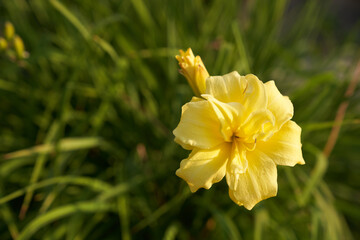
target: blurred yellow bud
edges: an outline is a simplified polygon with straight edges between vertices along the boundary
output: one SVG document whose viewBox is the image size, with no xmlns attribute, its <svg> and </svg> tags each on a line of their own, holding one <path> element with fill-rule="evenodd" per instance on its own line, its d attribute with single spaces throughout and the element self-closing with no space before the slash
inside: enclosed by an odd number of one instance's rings
<svg viewBox="0 0 360 240">
<path fill-rule="evenodd" d="M 0 37 L 0 51 L 1 51 L 7 48 L 8 45 L 6 40 L 2 37 Z"/>
<path fill-rule="evenodd" d="M 180 54 L 176 56 L 177 61 L 178 60 L 180 68 L 181 68 L 180 73 L 184 76 L 185 76 L 195 95 L 199 97 L 203 94 L 205 93 L 206 86 L 205 81 L 209 76 L 209 75 L 199 55 L 195 57 L 190 47 L 185 53 L 183 50 L 179 50 Z"/>
<path fill-rule="evenodd" d="M 16 53 L 16 54 L 19 59 L 23 59 L 25 55 L 25 51 L 24 44 L 22 40 L 19 36 L 16 35 L 14 39 L 14 46 Z"/>
<path fill-rule="evenodd" d="M 9 40 L 10 40 L 14 37 L 15 31 L 14 27 L 12 23 L 7 21 L 5 24 L 5 28 L 4 30 L 6 39 Z"/>
</svg>

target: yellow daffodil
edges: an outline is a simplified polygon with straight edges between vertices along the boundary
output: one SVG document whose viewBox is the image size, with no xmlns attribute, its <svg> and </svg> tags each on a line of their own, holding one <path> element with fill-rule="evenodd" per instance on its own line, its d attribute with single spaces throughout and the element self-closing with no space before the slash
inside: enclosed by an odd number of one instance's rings
<svg viewBox="0 0 360 240">
<path fill-rule="evenodd" d="M 288 97 L 282 95 L 275 85 L 274 81 L 270 81 L 264 84 L 254 75 L 240 76 L 236 71 L 222 76 L 210 77 L 206 79 L 206 89 L 200 98 L 195 97 L 188 103 L 183 106 L 181 119 L 179 124 L 173 132 L 175 136 L 175 141 L 184 148 L 192 151 L 188 157 L 182 161 L 176 174 L 187 182 L 192 192 L 196 191 L 200 188 L 209 189 L 213 183 L 219 182 L 226 176 L 230 197 L 236 204 L 251 210 L 259 201 L 277 195 L 277 172 L 276 165 L 283 165 L 292 166 L 305 163 L 302 156 L 300 137 L 301 129 L 296 123 L 290 120 L 293 115 L 293 106 Z"/>
<path fill-rule="evenodd" d="M 199 55 L 195 57 L 190 47 L 186 52 L 179 50 L 180 54 L 180 55 L 175 56 L 178 61 L 181 68 L 180 73 L 185 76 L 195 95 L 196 96 L 200 97 L 200 95 L 205 93 L 205 81 L 209 76 L 209 75 Z"/>
</svg>

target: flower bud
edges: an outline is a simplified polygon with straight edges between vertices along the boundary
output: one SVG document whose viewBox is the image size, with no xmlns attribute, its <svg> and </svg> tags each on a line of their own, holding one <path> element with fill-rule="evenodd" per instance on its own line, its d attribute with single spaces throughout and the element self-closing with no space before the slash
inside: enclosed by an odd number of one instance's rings
<svg viewBox="0 0 360 240">
<path fill-rule="evenodd" d="M 4 30 L 6 39 L 9 40 L 10 40 L 14 37 L 15 31 L 14 27 L 11 22 L 8 22 L 8 20 L 5 24 L 5 28 Z"/>
<path fill-rule="evenodd" d="M 25 52 L 24 45 L 24 44 L 21 38 L 20 37 L 16 35 L 14 39 L 14 46 L 16 53 L 16 54 L 19 59 L 23 59 L 24 57 Z"/>
<path fill-rule="evenodd" d="M 206 87 L 205 81 L 209 76 L 209 74 L 206 69 L 199 55 L 195 57 L 190 47 L 186 52 L 179 50 L 180 54 L 180 55 L 175 56 L 178 61 L 181 69 L 179 72 L 184 76 L 185 76 L 195 95 L 199 97 L 203 94 L 205 93 Z"/>
<path fill-rule="evenodd" d="M 6 49 L 8 45 L 7 41 L 2 37 L 0 37 L 0 51 L 2 51 Z"/>
</svg>

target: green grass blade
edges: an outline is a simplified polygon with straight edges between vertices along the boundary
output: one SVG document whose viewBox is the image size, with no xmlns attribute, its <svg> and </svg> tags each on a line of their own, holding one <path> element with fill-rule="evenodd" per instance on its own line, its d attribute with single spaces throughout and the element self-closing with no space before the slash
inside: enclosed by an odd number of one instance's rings
<svg viewBox="0 0 360 240">
<path fill-rule="evenodd" d="M 30 157 L 39 154 L 44 154 L 42 155 L 58 152 L 58 153 L 74 151 L 96 147 L 100 146 L 105 143 L 101 138 L 95 137 L 83 137 L 79 138 L 66 138 L 62 139 L 57 143 L 47 143 L 30 148 L 21 150 L 3 155 L 2 158 L 4 160 L 10 160 L 20 158 Z"/>
<path fill-rule="evenodd" d="M 53 185 L 60 184 L 73 184 L 87 187 L 95 191 L 106 192 L 111 192 L 114 190 L 118 191 L 115 195 L 128 190 L 128 188 L 124 188 L 121 184 L 118 188 L 114 188 L 105 182 L 101 181 L 102 180 L 86 177 L 63 176 L 61 177 L 50 178 L 37 183 L 34 183 L 24 188 L 18 190 L 4 197 L 0 198 L 0 205 L 10 201 L 16 198 L 21 196 L 27 192 L 32 192 L 38 189 Z M 122 191 L 116 190 L 120 187 L 122 187 Z M 104 200 L 111 197 L 108 193 L 108 197 L 103 199 Z"/>
<path fill-rule="evenodd" d="M 49 0 L 50 4 L 57 10 L 67 19 L 69 20 L 69 22 L 73 24 L 73 25 L 80 33 L 86 40 L 90 40 L 91 36 L 90 33 L 85 26 L 81 23 L 79 19 L 74 15 L 60 2 L 56 0 Z"/>
<path fill-rule="evenodd" d="M 176 236 L 180 230 L 179 224 L 176 222 L 175 222 L 171 224 L 170 225 L 166 230 L 164 235 L 163 240 L 175 240 L 176 238 Z"/>
<path fill-rule="evenodd" d="M 324 154 L 318 149 L 315 147 L 311 145 L 305 145 L 304 148 L 308 150 L 313 154 L 316 156 L 317 161 L 315 167 L 312 172 L 310 177 L 307 181 L 305 187 L 301 196 L 299 200 L 301 205 L 302 206 L 303 206 L 308 202 L 310 197 L 312 193 L 320 183 L 326 171 L 328 165 L 328 161 Z"/>
<path fill-rule="evenodd" d="M 190 196 L 191 192 L 186 188 L 183 192 L 178 195 L 180 196 L 175 196 L 174 198 L 163 205 L 150 215 L 135 225 L 132 229 L 133 233 L 139 231 L 149 225 L 155 221 L 164 214 L 169 211 L 177 205 L 182 203 L 186 198 Z"/>
<path fill-rule="evenodd" d="M 112 208 L 111 204 L 105 202 L 93 201 L 88 202 L 82 202 L 70 204 L 53 209 L 46 213 L 38 217 L 33 220 L 22 230 L 17 239 L 18 240 L 24 240 L 31 239 L 34 233 L 35 233 L 41 228 L 55 221 L 78 212 L 89 213 L 94 213 L 108 211 Z"/>
<path fill-rule="evenodd" d="M 155 27 L 155 24 L 151 15 L 143 0 L 131 0 L 131 2 L 133 5 L 139 17 L 142 21 L 144 25 L 151 29 Z"/>
<path fill-rule="evenodd" d="M 36 183 L 38 180 L 43 169 L 47 156 L 44 154 L 40 154 L 37 159 L 30 179 L 30 184 Z M 20 211 L 19 216 L 20 220 L 24 218 L 28 209 L 33 195 L 33 191 L 29 190 L 26 194 L 22 205 Z M 47 144 L 53 141 L 54 141 L 58 134 L 59 128 L 59 122 L 55 121 L 51 126 L 45 140 L 45 144 Z"/>
<path fill-rule="evenodd" d="M 250 73 L 251 73 L 250 62 L 246 49 L 247 49 L 243 39 L 243 37 L 240 31 L 240 29 L 237 23 L 235 22 L 233 22 L 232 26 L 232 30 L 239 55 L 239 60 L 241 65 L 243 69 L 247 74 Z"/>
</svg>

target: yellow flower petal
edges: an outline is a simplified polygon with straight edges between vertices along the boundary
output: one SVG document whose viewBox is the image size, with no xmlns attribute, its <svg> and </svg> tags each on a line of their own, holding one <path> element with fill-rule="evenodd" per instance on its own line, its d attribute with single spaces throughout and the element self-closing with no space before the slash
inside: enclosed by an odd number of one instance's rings
<svg viewBox="0 0 360 240">
<path fill-rule="evenodd" d="M 264 142 L 258 142 L 256 147 L 256 151 L 259 151 L 265 154 L 270 158 L 278 165 L 294 166 L 296 164 L 305 164 L 302 154 L 301 145 L 301 128 L 294 122 L 290 120 L 283 125 L 280 130 L 271 137 L 268 141 Z"/>
<path fill-rule="evenodd" d="M 222 76 L 217 76 L 209 77 L 206 81 L 206 94 L 212 95 L 213 97 L 222 102 L 228 103 L 229 102 L 241 102 L 243 98 L 242 94 L 243 94 L 246 87 L 246 82 L 245 77 L 240 76 L 236 71 L 231 72 Z"/>
<path fill-rule="evenodd" d="M 225 141 L 220 131 L 221 127 L 220 122 L 215 113 L 209 102 L 204 100 L 199 100 L 197 97 L 195 100 L 188 103 L 183 106 L 182 110 L 182 114 L 179 125 L 177 127 L 173 132 L 175 136 L 175 141 L 181 145 L 186 149 L 191 149 L 197 147 L 203 149 L 209 149 L 214 147 Z"/>
<path fill-rule="evenodd" d="M 224 143 L 214 148 L 209 150 L 202 150 L 195 148 L 187 159 L 182 160 L 180 164 L 180 168 L 176 171 L 176 175 L 183 179 L 187 182 L 189 186 L 191 191 L 194 192 L 201 188 L 209 189 L 213 183 L 220 182 L 225 175 L 226 171 L 226 166 L 230 152 L 231 147 L 231 143 Z"/>
<path fill-rule="evenodd" d="M 270 136 L 272 136 L 272 130 L 275 123 L 275 119 L 273 115 L 270 111 L 266 109 L 261 109 L 263 110 L 258 110 L 251 113 L 248 117 L 243 123 L 240 127 L 236 134 L 238 136 L 244 140 L 246 142 L 252 142 L 261 140 L 266 139 Z"/>
<path fill-rule="evenodd" d="M 276 121 L 276 130 L 279 130 L 283 124 L 292 118 L 293 114 L 293 106 L 290 100 L 287 96 L 283 96 L 279 91 L 275 85 L 274 81 L 270 81 L 264 84 L 266 92 L 267 92 L 268 100 L 268 104 L 267 108 L 274 114 Z"/>
<path fill-rule="evenodd" d="M 213 96 L 213 97 L 222 102 L 228 103 L 233 102 L 237 102 L 243 105 L 245 111 L 243 114 L 247 116 L 252 112 L 261 109 L 266 109 L 267 105 L 267 97 L 264 85 L 255 75 L 249 74 L 245 76 L 241 76 L 235 71 L 228 74 L 221 76 L 209 77 L 206 81 L 206 93 Z"/>
<path fill-rule="evenodd" d="M 232 147 L 231 151 L 230 160 L 228 167 L 228 168 L 232 175 L 236 176 L 235 177 L 235 179 L 237 175 L 245 173 L 247 171 L 248 163 L 246 156 L 246 149 L 244 145 L 238 141 L 233 141 L 232 143 Z M 237 185 L 233 187 L 236 189 Z"/>
<path fill-rule="evenodd" d="M 240 206 L 244 205 L 244 207 L 250 210 L 260 201 L 273 196 L 277 195 L 277 172 L 275 163 L 269 158 L 266 155 L 256 151 L 247 152 L 246 156 L 248 163 L 247 172 L 240 174 L 235 174 L 229 171 L 231 168 L 228 167 L 226 175 L 226 179 L 229 186 L 229 195 L 232 200 Z"/>
<path fill-rule="evenodd" d="M 266 108 L 268 104 L 268 100 L 263 82 L 260 81 L 256 76 L 252 74 L 247 74 L 245 78 L 247 82 L 246 88 L 243 95 L 244 95 L 243 105 L 245 110 L 246 115 L 248 115 L 255 111 L 262 109 L 266 109 Z"/>
</svg>

